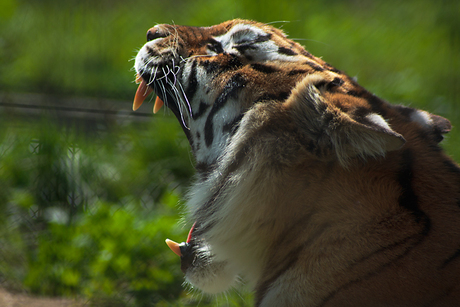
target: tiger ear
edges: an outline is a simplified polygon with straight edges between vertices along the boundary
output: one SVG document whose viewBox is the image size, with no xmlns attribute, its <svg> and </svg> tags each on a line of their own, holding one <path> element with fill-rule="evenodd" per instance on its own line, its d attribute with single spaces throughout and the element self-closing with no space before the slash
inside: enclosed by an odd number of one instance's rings
<svg viewBox="0 0 460 307">
<path fill-rule="evenodd" d="M 359 118 L 353 118 L 338 108 L 333 103 L 328 103 L 315 84 L 324 84 L 324 78 L 312 75 L 307 77 L 297 85 L 284 105 L 288 109 L 293 121 L 304 134 L 306 138 L 310 140 L 309 145 L 313 140 L 316 149 L 314 153 L 323 158 L 329 156 L 334 155 L 342 165 L 346 166 L 349 159 L 356 156 L 367 157 L 383 156 L 389 151 L 393 151 L 402 147 L 405 142 L 403 136 L 392 130 L 382 116 L 371 112 L 367 115 Z"/>
<path fill-rule="evenodd" d="M 426 111 L 416 109 L 404 106 L 395 106 L 394 109 L 404 116 L 409 120 L 418 124 L 427 134 L 431 134 L 435 142 L 440 143 L 444 138 L 444 134 L 447 134 L 452 128 L 451 122 L 444 117 L 432 114 Z"/>
</svg>

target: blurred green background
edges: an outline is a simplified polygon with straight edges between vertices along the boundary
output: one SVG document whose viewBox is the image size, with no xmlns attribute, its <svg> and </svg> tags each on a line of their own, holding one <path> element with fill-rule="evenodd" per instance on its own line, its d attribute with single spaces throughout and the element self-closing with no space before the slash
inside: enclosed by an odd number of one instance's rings
<svg viewBox="0 0 460 307">
<path fill-rule="evenodd" d="M 313 0 L 309 1 L 235 0 L 153 1 L 90 0 L 0 0 L 0 286 L 9 290 L 49 296 L 77 297 L 94 306 L 250 306 L 250 296 L 245 290 L 216 297 L 208 297 L 183 289 L 179 261 L 163 242 L 166 237 L 180 241 L 185 238 L 188 226 L 179 224 L 181 200 L 193 174 L 193 159 L 178 124 L 169 112 L 151 116 L 152 103 L 145 103 L 137 113 L 131 113 L 131 102 L 135 92 L 133 58 L 144 43 L 146 30 L 159 22 L 201 26 L 213 25 L 232 18 L 253 19 L 274 24 L 313 53 L 352 76 L 372 92 L 391 102 L 424 109 L 450 119 L 454 128 L 443 143 L 448 153 L 460 162 L 460 105 L 460 2 L 456 0 Z"/>
</svg>

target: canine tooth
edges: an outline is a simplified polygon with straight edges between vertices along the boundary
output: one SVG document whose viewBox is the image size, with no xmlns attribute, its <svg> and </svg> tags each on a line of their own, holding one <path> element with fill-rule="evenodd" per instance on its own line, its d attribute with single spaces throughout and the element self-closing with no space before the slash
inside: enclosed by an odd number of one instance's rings
<svg viewBox="0 0 460 307">
<path fill-rule="evenodd" d="M 164 104 L 164 103 L 157 95 L 155 102 L 153 110 L 153 113 L 156 114 L 161 108 Z"/>
<path fill-rule="evenodd" d="M 180 245 L 180 244 L 169 239 L 166 239 L 165 241 L 168 246 L 176 255 L 181 256 Z"/>
<path fill-rule="evenodd" d="M 133 109 L 134 111 L 138 109 L 142 104 L 145 99 L 149 94 L 153 92 L 153 89 L 150 88 L 145 81 L 146 80 L 141 79 L 141 81 L 135 95 L 133 105 Z M 138 78 L 140 77 L 136 78 L 136 82 L 141 78 Z"/>
<path fill-rule="evenodd" d="M 192 236 L 192 234 L 196 225 L 196 221 L 195 221 L 191 228 L 187 237 L 186 243 L 190 243 Z"/>
</svg>

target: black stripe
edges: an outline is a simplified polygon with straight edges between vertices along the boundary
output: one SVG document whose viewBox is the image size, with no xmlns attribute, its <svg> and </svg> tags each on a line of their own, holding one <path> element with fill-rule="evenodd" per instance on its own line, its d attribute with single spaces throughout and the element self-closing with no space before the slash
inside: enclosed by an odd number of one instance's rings
<svg viewBox="0 0 460 307">
<path fill-rule="evenodd" d="M 413 241 L 401 254 L 390 260 L 373 271 L 363 276 L 350 281 L 332 292 L 329 295 L 325 296 L 319 306 L 323 306 L 329 301 L 338 293 L 349 288 L 353 285 L 367 280 L 380 273 L 391 264 L 403 258 L 407 255 L 415 248 L 424 241 L 431 228 L 431 222 L 429 218 L 418 206 L 418 198 L 412 187 L 413 175 L 413 158 L 411 150 L 407 149 L 402 154 L 401 168 L 397 176 L 397 180 L 402 189 L 401 194 L 398 200 L 400 206 L 410 211 L 416 221 L 421 227 L 419 233 L 404 239 L 399 242 L 393 243 L 388 246 L 378 250 L 362 258 L 350 266 L 349 269 L 367 260 L 373 256 L 393 249 L 399 246 L 407 244 Z"/>
<path fill-rule="evenodd" d="M 238 74 L 233 75 L 224 87 L 224 88 L 220 95 L 217 97 L 207 118 L 204 129 L 205 137 L 204 135 L 206 147 L 210 147 L 213 141 L 213 120 L 214 116 L 225 104 L 229 99 L 233 98 L 237 98 L 239 92 L 246 84 L 246 80 L 241 74 L 237 73 Z"/>
<path fill-rule="evenodd" d="M 345 83 L 344 80 L 338 77 L 336 77 L 329 83 L 328 87 L 334 87 L 343 85 Z"/>
<path fill-rule="evenodd" d="M 196 171 L 200 173 L 208 173 L 212 171 L 216 168 L 216 165 L 214 164 L 210 164 L 203 162 L 197 162 L 195 166 Z"/>
<path fill-rule="evenodd" d="M 247 50 L 253 50 L 257 48 L 255 45 L 259 43 L 261 43 L 270 40 L 271 36 L 271 34 L 266 34 L 268 35 L 259 35 L 256 39 L 248 41 L 243 40 L 239 43 L 238 43 L 233 47 L 236 49 L 241 53 L 243 53 Z M 237 35 L 242 35 L 244 36 L 247 32 L 246 30 L 242 30 L 234 33 L 234 37 Z M 240 34 L 241 31 L 244 34 Z"/>
<path fill-rule="evenodd" d="M 214 227 L 218 222 L 218 219 L 214 219 L 213 221 L 209 222 L 210 217 L 214 214 L 216 210 L 213 208 L 206 210 L 207 216 L 206 214 L 206 219 L 201 219 L 201 216 L 195 219 L 196 223 L 195 225 L 196 225 L 193 231 L 194 236 L 199 238 L 204 236 L 204 234 Z M 214 198 L 213 201 L 215 200 Z M 202 226 L 205 225 L 207 226 Z"/>
<path fill-rule="evenodd" d="M 363 92 L 355 91 L 356 90 L 351 90 L 347 92 L 347 94 L 355 97 L 361 97 L 363 94 Z"/>
<path fill-rule="evenodd" d="M 357 108 L 353 110 L 353 115 L 357 117 L 363 118 L 367 116 L 370 112 L 368 108 L 366 107 L 357 107 Z"/>
<path fill-rule="evenodd" d="M 284 47 L 279 47 L 278 50 L 279 53 L 290 56 L 294 56 L 298 54 L 297 53 L 291 49 Z"/>
<path fill-rule="evenodd" d="M 350 265 L 348 266 L 348 270 L 350 270 L 358 265 L 359 265 L 365 262 L 374 256 L 383 253 L 390 251 L 390 252 L 395 249 L 406 244 L 415 238 L 415 236 L 419 236 L 419 234 L 414 235 L 405 238 L 401 240 L 390 244 L 374 251 L 365 256 L 364 256 L 359 259 L 355 261 Z M 407 252 L 407 250 L 405 250 L 403 254 Z"/>
<path fill-rule="evenodd" d="M 187 88 L 185 92 L 186 97 L 190 103 L 192 101 L 194 96 L 196 92 L 198 87 L 198 83 L 196 75 L 197 75 L 197 68 L 196 70 L 197 63 L 195 60 L 192 64 L 191 70 L 190 73 L 188 80 L 188 84 Z"/>
<path fill-rule="evenodd" d="M 311 53 L 303 49 L 302 51 L 301 49 L 301 54 L 309 58 L 313 59 L 314 57 Z"/>
<path fill-rule="evenodd" d="M 252 42 L 254 43 L 258 43 L 265 42 L 271 39 L 272 35 L 273 34 L 267 34 L 265 35 L 260 35 Z"/>
<path fill-rule="evenodd" d="M 341 71 L 337 69 L 328 63 L 325 63 L 324 66 L 330 71 L 337 73 L 341 73 Z"/>
<path fill-rule="evenodd" d="M 280 71 L 276 68 L 272 66 L 258 63 L 253 63 L 255 64 L 251 64 L 251 68 L 257 71 L 268 74 L 277 72 Z"/>
<path fill-rule="evenodd" d="M 251 44 L 240 44 L 242 45 L 237 45 L 233 47 L 238 50 L 241 54 L 243 54 L 248 50 L 253 50 L 257 48 Z"/>
<path fill-rule="evenodd" d="M 205 69 L 208 74 L 213 74 L 217 72 L 218 72 L 221 67 L 221 66 L 218 62 L 214 61 L 206 60 L 201 63 L 201 66 Z"/>
<path fill-rule="evenodd" d="M 386 104 L 383 100 L 376 96 L 364 90 L 361 92 L 357 92 L 359 96 L 360 97 L 364 98 L 370 105 L 374 114 L 375 112 L 385 118 L 387 117 L 387 111 L 382 107 Z M 350 91 L 349 94 L 351 94 Z"/>
<path fill-rule="evenodd" d="M 243 64 L 237 55 L 232 54 L 228 56 L 231 58 L 228 60 L 226 65 L 222 68 L 222 72 L 225 72 L 233 69 L 237 69 L 243 66 Z"/>
<path fill-rule="evenodd" d="M 209 41 L 208 45 L 208 49 L 209 49 L 217 53 L 217 54 L 224 53 L 224 50 L 221 43 L 212 38 Z"/>
<path fill-rule="evenodd" d="M 403 252 L 392 259 L 390 259 L 385 263 L 373 271 L 370 272 L 361 277 L 359 277 L 346 283 L 335 290 L 323 298 L 321 303 L 317 307 L 323 307 L 338 293 L 349 288 L 357 283 L 364 282 L 369 279 L 377 275 L 389 266 L 395 262 L 405 257 L 411 251 L 422 242 L 425 236 L 421 234 L 417 234 L 406 238 L 396 243 L 375 252 L 371 253 L 371 255 L 364 257 L 360 260 L 362 262 L 368 259 L 372 256 L 386 251 L 402 245 L 410 243 L 411 241 L 415 241 L 407 247 Z M 350 266 L 351 268 L 360 263 L 355 263 Z M 421 232 L 422 234 L 426 231 L 424 227 Z"/>
<path fill-rule="evenodd" d="M 316 71 L 320 71 L 321 72 L 325 70 L 325 69 L 316 63 L 314 62 L 308 61 L 304 63 L 309 66 Z"/>
<path fill-rule="evenodd" d="M 208 105 L 202 101 L 200 101 L 200 103 L 198 111 L 196 113 L 192 111 L 192 117 L 194 120 L 200 118 L 206 111 L 210 106 L 211 105 Z"/>
<path fill-rule="evenodd" d="M 287 73 L 289 74 L 287 75 L 292 76 L 300 74 L 305 74 L 309 72 L 307 70 L 299 69 L 294 69 L 296 70 L 292 70 Z"/>
<path fill-rule="evenodd" d="M 209 60 L 203 61 L 200 65 L 205 69 L 208 74 L 213 74 L 218 75 L 228 71 L 237 69 L 244 65 L 243 64 L 238 57 L 238 56 L 231 54 L 224 54 L 226 55 L 222 55 L 218 58 L 222 61 Z"/>
<path fill-rule="evenodd" d="M 249 40 L 240 39 L 242 38 L 246 38 L 244 37 L 251 32 L 247 29 L 241 29 L 243 30 L 239 30 L 234 32 L 233 31 L 232 38 L 236 43 L 246 42 Z M 239 39 L 239 42 L 238 41 Z"/>
<path fill-rule="evenodd" d="M 402 190 L 402 192 L 398 200 L 400 206 L 410 211 L 414 217 L 416 222 L 419 223 L 423 222 L 426 226 L 426 233 L 423 235 L 427 235 L 431 227 L 431 222 L 424 212 L 419 208 L 418 201 L 418 197 L 415 193 L 412 186 L 413 176 L 413 157 L 412 153 L 410 149 L 406 149 L 402 154 L 401 168 L 398 174 L 397 179 L 400 186 Z"/>
<path fill-rule="evenodd" d="M 457 175 L 460 175 L 460 167 L 452 161 L 450 160 L 444 160 L 443 163 L 448 170 L 448 171 Z"/>
<path fill-rule="evenodd" d="M 249 33 L 247 29 L 242 29 L 244 30 L 240 30 L 233 33 L 232 37 L 236 42 L 236 43 L 240 45 L 244 44 L 255 43 L 259 43 L 267 41 L 271 39 L 272 34 L 260 35 L 259 35 L 254 39 L 251 40 L 247 39 L 241 39 L 242 36 L 242 38 L 246 38 L 245 36 Z M 240 40 L 239 42 L 237 41 Z"/>
<path fill-rule="evenodd" d="M 329 91 L 336 87 L 340 86 L 344 84 L 344 81 L 340 78 L 337 77 L 332 80 L 333 81 L 328 82 L 324 81 L 318 82 L 318 83 L 314 85 L 319 88 L 319 87 L 324 86 L 327 91 Z"/>
</svg>

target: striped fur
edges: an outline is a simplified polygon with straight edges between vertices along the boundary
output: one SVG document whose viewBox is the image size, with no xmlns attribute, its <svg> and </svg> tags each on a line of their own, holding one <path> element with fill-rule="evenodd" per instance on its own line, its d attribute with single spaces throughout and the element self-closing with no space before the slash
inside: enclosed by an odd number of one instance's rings
<svg viewBox="0 0 460 307">
<path fill-rule="evenodd" d="M 303 47 L 287 38 L 280 30 L 264 24 L 245 20 L 232 20 L 215 26 L 202 28 L 159 24 L 148 32 L 148 41 L 136 56 L 135 69 L 177 117 L 190 142 L 196 161 L 197 177 L 187 201 L 190 222 L 197 222 L 192 235 L 190 252 L 182 256 L 182 266 L 188 282 L 207 293 L 222 292 L 234 285 L 239 275 L 255 288 L 255 306 L 456 306 L 460 300 L 460 169 L 442 150 L 439 143 L 451 127 L 448 120 L 421 110 L 391 105 L 370 93 L 345 74 L 307 52 Z"/>
</svg>

